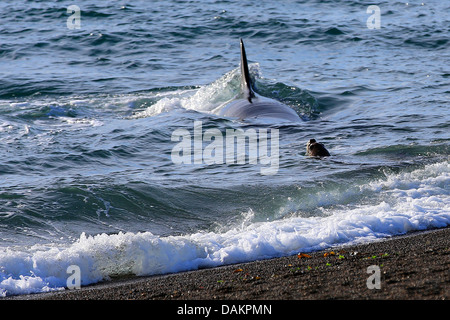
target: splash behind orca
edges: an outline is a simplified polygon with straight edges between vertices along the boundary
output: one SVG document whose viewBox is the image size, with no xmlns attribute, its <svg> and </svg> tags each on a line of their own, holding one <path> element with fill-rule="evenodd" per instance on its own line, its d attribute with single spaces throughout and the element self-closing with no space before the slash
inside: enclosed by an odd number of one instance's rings
<svg viewBox="0 0 450 320">
<path fill-rule="evenodd" d="M 242 120 L 253 118 L 261 119 L 274 119 L 293 122 L 300 122 L 301 120 L 297 113 L 290 107 L 278 101 L 258 95 L 255 91 L 250 77 L 246 54 L 243 42 L 241 38 L 240 42 L 241 56 L 241 98 L 234 101 L 224 107 L 219 114 L 221 116 L 235 118 Z"/>
</svg>

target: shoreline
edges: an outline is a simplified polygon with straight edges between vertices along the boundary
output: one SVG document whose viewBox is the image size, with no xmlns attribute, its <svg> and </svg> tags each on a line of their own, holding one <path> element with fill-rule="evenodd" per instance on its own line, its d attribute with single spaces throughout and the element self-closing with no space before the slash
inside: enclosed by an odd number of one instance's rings
<svg viewBox="0 0 450 320">
<path fill-rule="evenodd" d="M 77 290 L 70 290 L 5 297 L 0 300 L 331 300 L 448 300 L 450 296 L 450 227 L 414 232 L 357 245 L 345 245 L 298 255 L 256 261 L 163 275 L 115 279 L 83 287 Z"/>
</svg>

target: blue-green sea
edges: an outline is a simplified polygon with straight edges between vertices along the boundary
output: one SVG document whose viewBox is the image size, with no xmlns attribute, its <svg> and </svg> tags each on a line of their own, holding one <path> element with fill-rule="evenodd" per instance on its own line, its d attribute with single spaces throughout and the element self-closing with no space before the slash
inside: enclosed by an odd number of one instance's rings
<svg viewBox="0 0 450 320">
<path fill-rule="evenodd" d="M 0 297 L 64 289 L 68 286 L 69 266 L 79 266 L 81 287 L 116 277 L 162 274 L 288 255 L 352 243 L 369 242 L 412 231 L 446 227 L 450 224 L 450 3 L 446 1 L 345 1 L 317 0 L 295 1 L 180 0 L 148 1 L 5 1 L 0 5 Z M 209 163 L 192 155 L 192 163 L 175 163 L 172 152 L 179 142 L 173 132 L 194 132 L 200 122 L 203 132 L 262 131 L 279 132 L 277 166 L 273 174 L 262 174 L 263 162 Z M 218 116 L 221 109 L 240 94 L 240 38 L 245 42 L 251 75 L 259 94 L 283 102 L 300 114 L 301 123 L 242 121 Z M 332 156 L 320 159 L 306 156 L 306 142 L 313 138 L 323 143 Z M 202 140 L 203 152 L 212 141 Z"/>
</svg>

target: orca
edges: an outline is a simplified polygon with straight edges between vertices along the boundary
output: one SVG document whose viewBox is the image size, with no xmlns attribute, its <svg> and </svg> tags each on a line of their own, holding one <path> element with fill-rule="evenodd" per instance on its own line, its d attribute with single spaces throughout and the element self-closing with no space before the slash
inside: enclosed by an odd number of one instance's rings
<svg viewBox="0 0 450 320">
<path fill-rule="evenodd" d="M 219 113 L 219 116 L 232 118 L 236 118 L 240 120 L 255 119 L 265 119 L 281 121 L 298 122 L 302 121 L 298 114 L 290 107 L 280 102 L 260 95 L 256 93 L 250 76 L 244 44 L 242 39 L 240 39 L 241 61 L 240 60 L 241 82 L 241 92 L 239 99 L 235 100 L 223 107 Z"/>
</svg>

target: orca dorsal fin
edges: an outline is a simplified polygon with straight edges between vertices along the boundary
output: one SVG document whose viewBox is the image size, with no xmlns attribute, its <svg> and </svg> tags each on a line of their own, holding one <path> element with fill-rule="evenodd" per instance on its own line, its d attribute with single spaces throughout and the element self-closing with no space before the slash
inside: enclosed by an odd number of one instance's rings
<svg viewBox="0 0 450 320">
<path fill-rule="evenodd" d="M 242 39 L 240 39 L 241 59 L 241 84 L 242 90 L 246 99 L 251 103 L 252 103 L 252 99 L 256 97 L 255 96 L 251 79 L 249 72 L 248 64 L 245 49 L 244 44 Z"/>
</svg>

